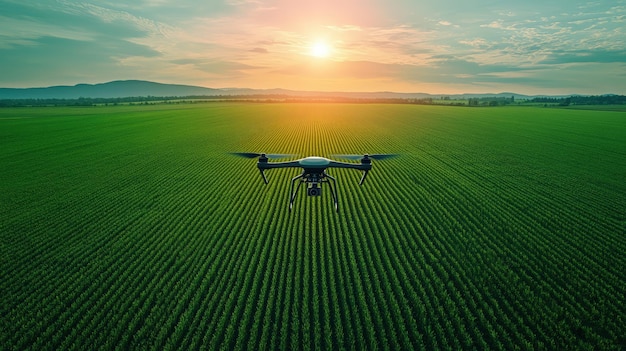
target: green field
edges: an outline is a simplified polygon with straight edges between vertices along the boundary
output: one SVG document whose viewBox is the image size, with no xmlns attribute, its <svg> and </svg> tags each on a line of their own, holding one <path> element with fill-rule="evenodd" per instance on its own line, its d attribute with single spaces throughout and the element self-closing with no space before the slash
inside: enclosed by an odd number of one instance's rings
<svg viewBox="0 0 626 351">
<path fill-rule="evenodd" d="M 626 112 L 522 107 L 480 108 L 373 104 L 203 103 L 177 105 L 0 109 L 0 350 L 226 349 L 381 349 L 620 350 L 626 347 Z M 361 174 L 353 170 L 328 170 L 338 180 L 340 208 L 336 214 L 327 188 L 321 198 L 309 198 L 300 193 L 291 214 L 288 210 L 289 182 L 298 169 L 268 170 L 269 185 L 264 185 L 253 161 L 228 155 L 235 150 L 325 156 L 340 153 L 398 153 L 402 156 L 376 163 L 363 187 L 357 184 Z"/>
</svg>

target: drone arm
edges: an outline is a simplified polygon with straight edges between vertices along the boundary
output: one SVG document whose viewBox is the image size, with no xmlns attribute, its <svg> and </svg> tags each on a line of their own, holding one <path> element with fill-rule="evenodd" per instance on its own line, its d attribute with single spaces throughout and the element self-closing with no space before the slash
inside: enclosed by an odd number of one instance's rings
<svg viewBox="0 0 626 351">
<path fill-rule="evenodd" d="M 257 164 L 258 168 L 263 170 L 268 169 L 282 168 L 297 167 L 301 167 L 299 163 L 296 161 L 288 161 L 286 162 L 258 162 Z"/>
<path fill-rule="evenodd" d="M 298 166 L 297 162 L 274 162 L 260 161 L 256 164 L 261 174 L 262 178 L 266 185 L 267 183 L 268 185 L 268 181 L 264 173 L 265 170 L 270 169 L 279 168 L 296 167 Z"/>
<path fill-rule="evenodd" d="M 351 163 L 336 161 L 331 161 L 327 167 L 330 168 L 346 168 L 350 169 L 367 170 L 371 169 L 372 165 L 371 164 L 357 163 Z"/>
</svg>

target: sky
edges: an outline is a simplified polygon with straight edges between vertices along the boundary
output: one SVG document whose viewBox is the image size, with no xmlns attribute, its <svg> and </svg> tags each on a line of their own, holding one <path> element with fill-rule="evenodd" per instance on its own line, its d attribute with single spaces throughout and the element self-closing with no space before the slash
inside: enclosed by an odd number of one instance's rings
<svg viewBox="0 0 626 351">
<path fill-rule="evenodd" d="M 71 0 L 0 0 L 0 88 L 39 87 L 135 79 L 218 88 L 280 88 L 297 90 L 426 92 L 436 94 L 513 92 L 524 94 L 626 94 L 626 0 L 429 0 L 132 0 L 75 1 Z"/>
</svg>

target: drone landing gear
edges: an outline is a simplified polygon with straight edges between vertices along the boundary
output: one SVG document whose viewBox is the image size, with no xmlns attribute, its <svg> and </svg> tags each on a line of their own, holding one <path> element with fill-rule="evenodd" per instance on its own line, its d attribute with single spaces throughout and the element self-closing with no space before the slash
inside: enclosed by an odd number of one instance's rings
<svg viewBox="0 0 626 351">
<path fill-rule="evenodd" d="M 292 178 L 290 188 L 290 195 L 289 210 L 291 211 L 295 199 L 300 188 L 303 183 L 307 183 L 307 196 L 321 196 L 321 185 L 325 183 L 329 186 L 334 203 L 335 211 L 338 212 L 338 199 L 337 194 L 334 189 L 333 184 L 336 186 L 336 179 L 324 172 L 318 173 L 311 173 L 303 172 L 302 174 Z M 297 180 L 300 180 L 298 184 L 294 190 L 294 185 Z"/>
<path fill-rule="evenodd" d="M 332 182 L 332 183 L 326 179 L 327 180 L 324 180 L 328 185 L 330 189 L 333 200 L 334 201 L 335 211 L 338 212 L 338 199 L 337 195 L 334 190 L 333 185 L 334 184 L 336 188 L 336 179 L 333 177 L 329 175 L 324 173 L 327 178 L 333 181 Z"/>
</svg>

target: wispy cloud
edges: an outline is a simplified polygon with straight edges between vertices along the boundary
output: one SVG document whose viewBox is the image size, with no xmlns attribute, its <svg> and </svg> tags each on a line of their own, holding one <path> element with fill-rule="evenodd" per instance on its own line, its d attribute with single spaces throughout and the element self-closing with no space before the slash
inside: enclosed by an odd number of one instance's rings
<svg viewBox="0 0 626 351">
<path fill-rule="evenodd" d="M 265 54 L 269 52 L 266 48 L 264 48 L 256 47 L 251 49 L 248 51 L 256 53 Z"/>
</svg>

